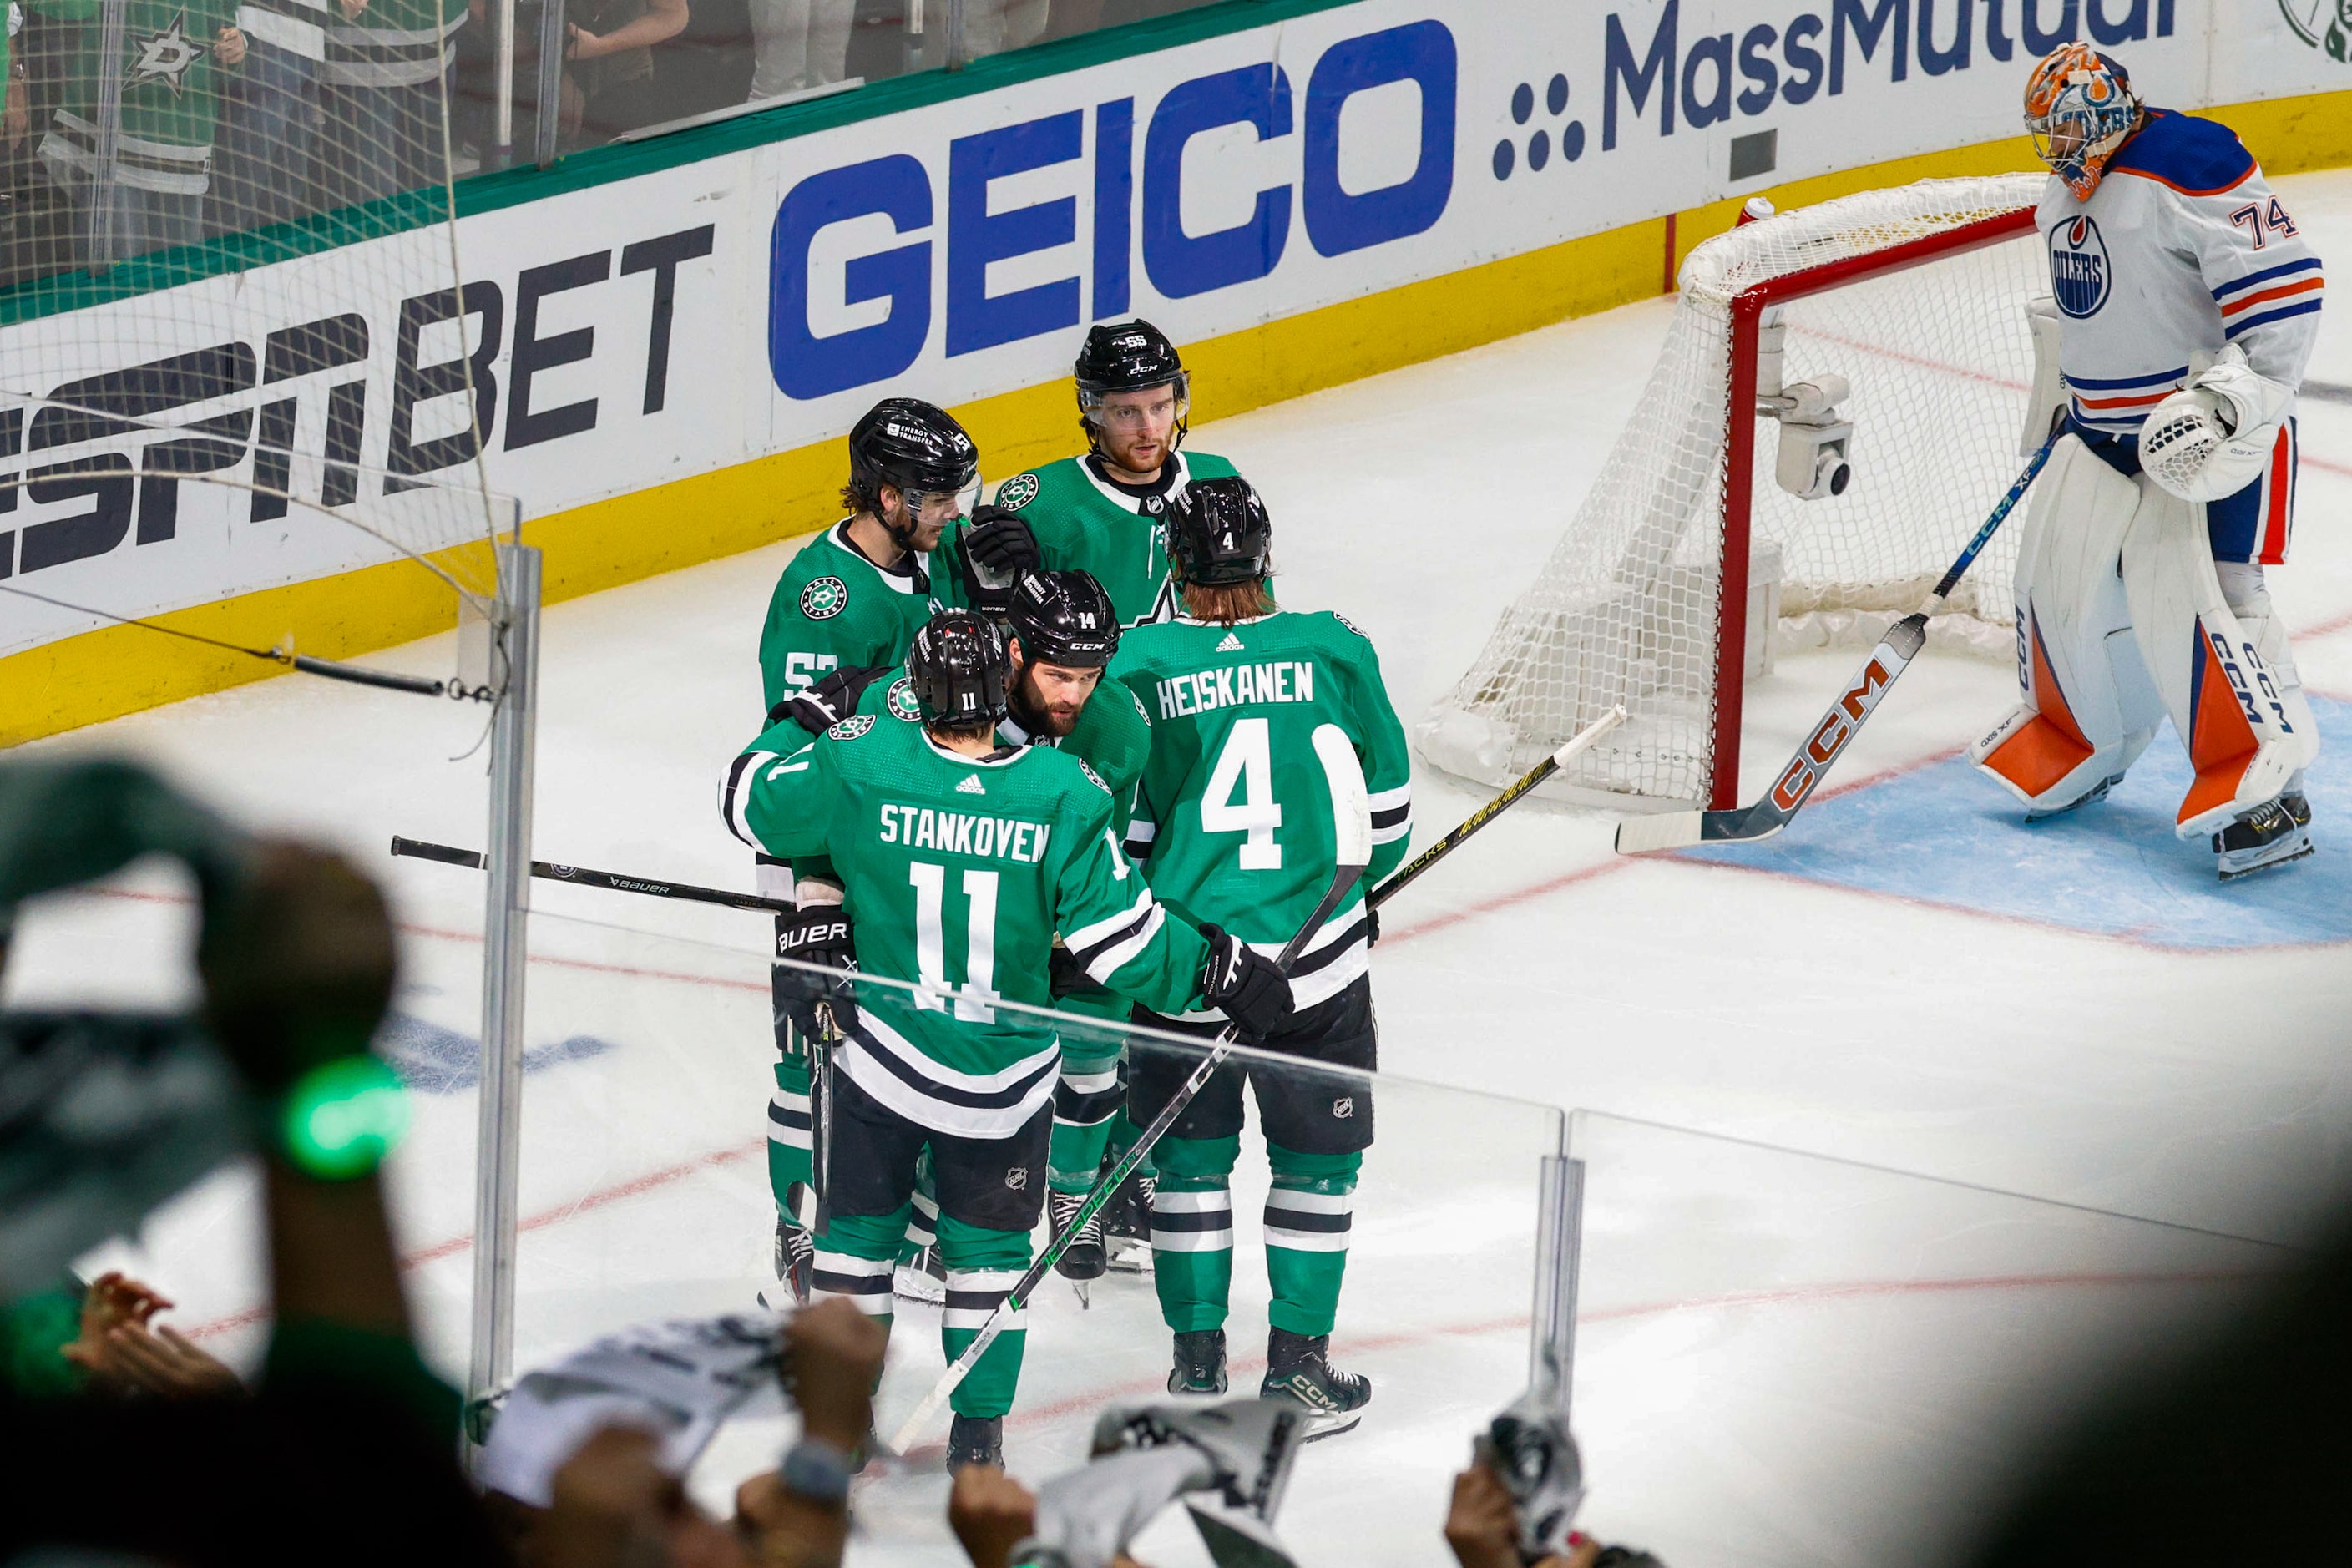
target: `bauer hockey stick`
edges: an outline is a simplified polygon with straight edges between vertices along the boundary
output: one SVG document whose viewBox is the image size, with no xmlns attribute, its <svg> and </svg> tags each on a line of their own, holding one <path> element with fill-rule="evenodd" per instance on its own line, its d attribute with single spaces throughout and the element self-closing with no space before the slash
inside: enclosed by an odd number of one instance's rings
<svg viewBox="0 0 2352 1568">
<path fill-rule="evenodd" d="M 530 872 L 534 877 L 587 887 L 772 913 L 795 913 L 798 906 L 781 900 L 688 884 L 632 877 L 615 873 L 533 860 Z M 483 869 L 484 858 L 478 852 L 435 843 L 394 837 L 390 844 L 393 856 L 415 858 L 476 869 Z"/>
<path fill-rule="evenodd" d="M 1178 1090 L 1117 1163 L 1102 1176 L 1065 1228 L 1040 1254 L 890 1440 L 891 1453 L 904 1455 L 1049 1272 L 1068 1246 L 1167 1132 L 1234 1049 L 1237 1032 L 1230 1027 L 1221 1035 Z M 1276 967 L 1286 975 L 1302 952 L 1360 879 L 1373 854 L 1368 790 L 1351 742 L 1335 724 L 1318 726 L 1312 742 L 1331 789 L 1337 867 L 1327 892 L 1276 959 Z"/>
<path fill-rule="evenodd" d="M 1570 761 L 1625 721 L 1628 712 L 1621 703 L 1569 740 L 1548 758 L 1521 776 L 1435 844 L 1373 889 L 1367 896 L 1367 906 L 1375 909 L 1456 848 Z"/>
<path fill-rule="evenodd" d="M 1891 626 L 1863 668 L 1803 742 L 1765 796 L 1747 805 L 1717 811 L 1687 811 L 1625 820 L 1617 828 L 1615 847 L 1621 855 L 1682 848 L 1703 843 L 1759 840 L 1779 833 L 1802 806 L 1884 696 L 1924 645 L 1927 615 L 1939 608 L 2046 464 L 2060 432 L 2054 429 L 1933 590 L 1922 608 Z"/>
</svg>

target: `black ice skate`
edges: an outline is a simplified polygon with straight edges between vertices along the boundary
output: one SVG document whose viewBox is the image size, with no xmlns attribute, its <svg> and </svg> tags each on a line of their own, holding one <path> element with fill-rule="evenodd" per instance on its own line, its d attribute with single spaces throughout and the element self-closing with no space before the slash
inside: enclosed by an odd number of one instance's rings
<svg viewBox="0 0 2352 1568">
<path fill-rule="evenodd" d="M 1003 1469 L 1003 1417 L 974 1417 L 956 1415 L 951 1422 L 945 1463 L 950 1474 L 966 1467 L 975 1465 Z"/>
<path fill-rule="evenodd" d="M 1151 1207 L 1157 1182 L 1152 1174 L 1138 1170 L 1124 1182 L 1101 1210 L 1108 1268 L 1124 1272 L 1147 1273 L 1150 1264 Z"/>
<path fill-rule="evenodd" d="M 2220 879 L 2226 881 L 2312 855 L 2315 851 L 2307 830 L 2311 814 L 2306 795 L 2293 791 L 2257 806 L 2211 837 L 2217 855 Z"/>
<path fill-rule="evenodd" d="M 1371 1393 L 1369 1378 L 1332 1369 L 1328 1359 L 1328 1335 L 1307 1337 L 1272 1327 L 1269 1331 L 1268 1365 L 1259 1396 L 1286 1400 L 1306 1408 L 1314 1417 L 1304 1441 L 1311 1441 L 1349 1431 L 1358 1425 Z"/>
<path fill-rule="evenodd" d="M 896 1297 L 943 1307 L 946 1295 L 946 1270 L 936 1244 L 923 1247 L 910 1258 L 899 1262 L 894 1269 L 893 1290 Z"/>
<path fill-rule="evenodd" d="M 779 1213 L 774 1243 L 775 1284 L 760 1293 L 761 1304 L 772 1311 L 810 1304 L 814 1250 L 813 1237 L 787 1213 Z"/>
<path fill-rule="evenodd" d="M 1099 1209 L 1078 1227 L 1055 1265 L 1056 1274 L 1081 1285 L 1102 1277 L 1107 1265 L 1101 1213 Z M 1052 1237 L 1057 1243 L 1070 1229 L 1071 1220 L 1084 1205 L 1087 1194 L 1048 1191 L 1048 1208 Z"/>
<path fill-rule="evenodd" d="M 1225 1363 L 1225 1336 L 1223 1329 L 1175 1332 L 1174 1336 L 1173 1367 L 1167 1381 L 1168 1393 L 1182 1394 L 1222 1395 L 1229 1390 Z"/>
</svg>

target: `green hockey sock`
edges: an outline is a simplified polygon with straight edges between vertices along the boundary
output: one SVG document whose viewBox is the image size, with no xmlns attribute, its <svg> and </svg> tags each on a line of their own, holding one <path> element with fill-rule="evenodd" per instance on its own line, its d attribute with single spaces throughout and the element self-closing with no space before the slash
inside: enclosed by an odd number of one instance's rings
<svg viewBox="0 0 2352 1568">
<path fill-rule="evenodd" d="M 1152 1203 L 1151 1234 L 1155 1287 L 1167 1326 L 1178 1332 L 1220 1328 L 1224 1324 L 1230 1295 L 1234 1243 L 1230 1175 L 1238 1153 L 1238 1136 L 1207 1140 L 1165 1138 L 1157 1147 L 1159 1174 Z"/>
<path fill-rule="evenodd" d="M 1066 1042 L 1060 1079 L 1055 1096 L 1055 1117 L 1049 1143 L 1048 1183 L 1053 1191 L 1081 1194 L 1091 1190 L 1100 1173 L 1119 1100 L 1118 1057 L 1095 1054 L 1080 1056 Z"/>
<path fill-rule="evenodd" d="M 912 1264 L 924 1248 L 936 1245 L 940 1214 L 936 1195 L 936 1183 L 928 1147 L 918 1157 L 915 1185 L 898 1257 L 900 1264 Z"/>
<path fill-rule="evenodd" d="M 1270 1144 L 1267 1152 L 1274 1176 L 1263 1215 L 1270 1289 L 1269 1322 L 1275 1328 L 1309 1337 L 1332 1332 L 1346 1266 L 1355 1189 L 1362 1158 L 1360 1151 L 1340 1154 L 1307 1154 Z"/>
<path fill-rule="evenodd" d="M 950 1363 L 961 1354 L 1030 1264 L 1030 1233 L 985 1229 L 941 1214 L 939 1223 L 939 1244 L 947 1272 L 947 1295 L 942 1319 L 942 1347 Z M 995 1339 L 950 1399 L 956 1415 L 982 1418 L 1005 1415 L 1012 1407 L 1025 1346 L 1025 1313 L 1015 1313 L 1009 1327 Z"/>
<path fill-rule="evenodd" d="M 1113 1162 L 1119 1158 L 1139 1140 L 1140 1130 L 1129 1114 L 1123 1103 L 1112 1118 L 1106 1151 L 1106 1158 Z M 1156 1157 L 1160 1151 L 1164 1149 L 1168 1141 L 1164 1139 L 1152 1152 L 1149 1152 L 1138 1165 L 1139 1172 L 1148 1176 L 1157 1172 Z"/>
<path fill-rule="evenodd" d="M 892 1288 L 893 1260 L 906 1225 L 906 1207 L 887 1215 L 872 1216 L 831 1215 L 827 1227 L 816 1236 L 812 1290 L 814 1300 L 837 1296 L 847 1300 L 888 1329 L 894 1313 Z"/>
<path fill-rule="evenodd" d="M 814 1185 L 813 1143 L 809 1067 L 805 1056 L 780 1055 L 773 1068 L 775 1086 L 769 1110 L 768 1164 L 772 1191 L 780 1210 L 790 1214 L 790 1189 L 795 1184 Z"/>
</svg>

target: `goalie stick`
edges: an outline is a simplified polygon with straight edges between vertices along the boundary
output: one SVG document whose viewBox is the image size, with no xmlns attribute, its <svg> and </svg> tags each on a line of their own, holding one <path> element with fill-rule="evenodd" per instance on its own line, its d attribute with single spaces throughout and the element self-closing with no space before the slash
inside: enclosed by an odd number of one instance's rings
<svg viewBox="0 0 2352 1568">
<path fill-rule="evenodd" d="M 1226 1029 L 1168 1102 L 1116 1163 L 1103 1174 L 1060 1234 L 1040 1254 L 990 1315 L 970 1342 L 892 1436 L 889 1452 L 902 1457 L 1018 1312 L 1074 1239 L 1177 1121 L 1236 1045 L 1236 1030 Z M 1277 968 L 1286 975 L 1301 952 L 1362 877 L 1372 853 L 1370 805 L 1360 764 L 1347 736 L 1334 724 L 1318 726 L 1312 741 L 1332 794 L 1337 866 L 1327 892 L 1276 960 Z"/>
<path fill-rule="evenodd" d="M 2062 431 L 2053 429 L 1929 595 L 1922 608 L 1891 626 L 1863 668 L 1803 742 L 1765 796 L 1747 805 L 1722 810 L 1685 811 L 1623 820 L 1617 829 L 1615 848 L 1622 855 L 1688 847 L 1701 843 L 1756 841 L 1778 834 L 1803 805 L 1874 709 L 1924 645 L 1927 615 L 1939 608 L 2043 468 Z"/>
<path fill-rule="evenodd" d="M 1620 855 L 1682 848 L 1706 842 L 1759 840 L 1778 834 L 1798 812 L 1925 641 L 1926 615 L 1916 612 L 1892 626 L 1853 681 L 1832 704 L 1765 795 L 1748 805 L 1723 810 L 1687 811 L 1625 819 L 1617 827 L 1615 847 Z"/>
</svg>

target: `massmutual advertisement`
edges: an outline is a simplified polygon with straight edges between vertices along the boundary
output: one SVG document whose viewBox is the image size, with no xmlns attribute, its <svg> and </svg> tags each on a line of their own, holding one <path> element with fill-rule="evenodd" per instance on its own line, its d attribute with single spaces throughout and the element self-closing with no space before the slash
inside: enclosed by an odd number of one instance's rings
<svg viewBox="0 0 2352 1568">
<path fill-rule="evenodd" d="M 2352 88 L 2343 0 L 1428 0 L 1271 1 L 1197 11 L 1151 51 L 1057 70 L 1011 57 L 942 78 L 929 100 L 880 118 L 769 116 L 775 139 L 698 156 L 698 131 L 674 136 L 648 169 L 644 148 L 575 159 L 550 175 L 555 195 L 462 216 L 452 261 L 446 228 L 392 236 L 0 328 L 0 463 L 27 481 L 0 493 L 0 576 L 66 603 L 142 616 L 346 573 L 389 558 L 381 542 L 267 493 L 277 485 L 423 539 L 463 508 L 433 484 L 470 484 L 477 428 L 490 483 L 533 520 L 835 438 L 886 392 L 958 405 L 1064 376 L 1083 324 L 1139 311 L 1191 344 L 1796 178 L 2015 135 L 2019 90 L 2033 58 L 2064 38 L 2086 38 L 2119 56 L 2150 100 L 2190 108 Z M 0 602 L 0 657 L 89 630 L 95 618 L 13 597 Z M 688 534 L 702 524 L 684 504 L 638 524 Z M 58 404 L 138 416 L 141 426 L 71 412 Z"/>
</svg>

